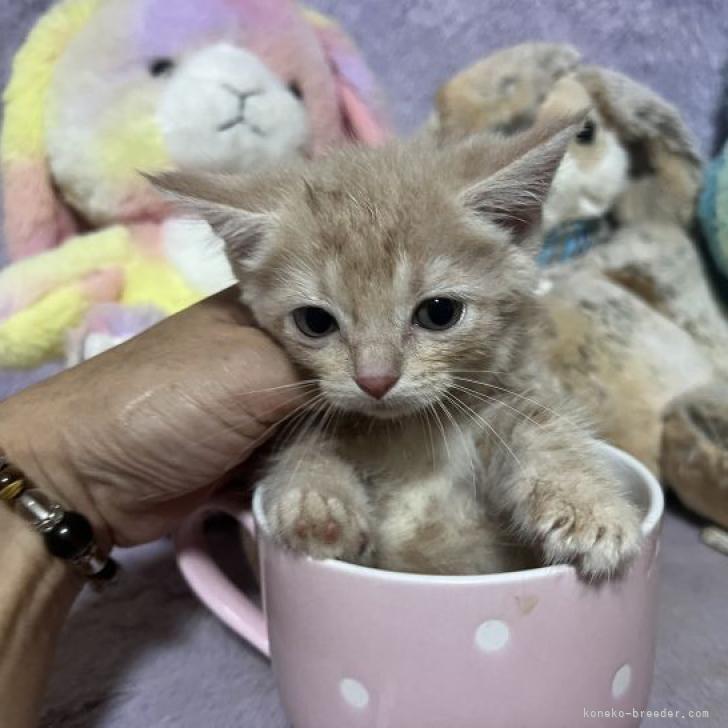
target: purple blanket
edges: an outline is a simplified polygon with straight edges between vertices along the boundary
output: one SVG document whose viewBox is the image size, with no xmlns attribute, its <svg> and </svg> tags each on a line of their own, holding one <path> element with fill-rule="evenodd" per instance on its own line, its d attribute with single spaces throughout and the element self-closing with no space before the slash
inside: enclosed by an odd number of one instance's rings
<svg viewBox="0 0 728 728">
<path fill-rule="evenodd" d="M 387 89 L 399 128 L 406 133 L 427 119 L 438 84 L 467 63 L 499 47 L 534 39 L 573 42 L 593 62 L 612 66 L 652 86 L 681 109 L 707 154 L 717 142 L 722 70 L 728 54 L 728 13 L 722 0 L 350 0 L 311 0 L 307 3 L 338 17 L 361 45 Z M 47 728 L 121 728 L 208 727 L 284 728 L 286 724 L 277 699 L 273 677 L 267 662 L 225 629 L 195 601 L 177 573 L 167 541 L 124 554 L 127 571 L 119 588 L 99 598 L 87 595 L 79 604 L 62 640 L 41 724 Z M 677 728 L 728 725 L 728 631 L 725 618 L 728 601 L 728 559 L 700 545 L 697 525 L 673 511 L 667 519 L 662 555 L 664 565 L 657 670 L 651 706 L 685 712 L 685 718 L 659 719 L 645 723 Z M 49 3 L 38 0 L 0 0 L 0 77 L 6 77 L 9 58 L 36 16 Z M 710 718 L 687 718 L 688 710 L 709 710 Z"/>
</svg>

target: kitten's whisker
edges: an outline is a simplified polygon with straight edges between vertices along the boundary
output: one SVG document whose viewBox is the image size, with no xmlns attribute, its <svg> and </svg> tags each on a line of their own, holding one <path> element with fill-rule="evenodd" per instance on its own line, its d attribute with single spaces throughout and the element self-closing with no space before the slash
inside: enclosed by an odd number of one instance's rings
<svg viewBox="0 0 728 728">
<path fill-rule="evenodd" d="M 431 426 L 428 416 L 428 410 L 418 409 L 417 411 L 417 415 L 422 421 L 427 430 L 431 456 L 431 461 L 433 465 L 436 463 L 436 458 L 435 449 Z"/>
<path fill-rule="evenodd" d="M 333 406 L 328 401 L 322 401 L 317 408 L 308 424 L 308 428 L 302 432 L 297 440 L 290 446 L 292 448 L 301 443 L 304 438 L 313 428 L 313 421 L 316 417 L 323 416 Z M 294 482 L 298 470 L 301 464 L 304 460 L 307 454 L 305 452 L 300 455 L 292 472 L 288 484 L 288 489 L 290 489 Z M 319 439 L 320 431 L 316 435 L 316 442 Z"/>
<path fill-rule="evenodd" d="M 240 397 L 246 397 L 255 394 L 260 394 L 296 388 L 310 388 L 314 387 L 318 384 L 318 380 L 314 379 L 310 379 L 268 388 L 265 388 L 257 390 L 250 390 L 241 394 Z"/>
<path fill-rule="evenodd" d="M 446 454 L 448 462 L 452 462 L 452 456 L 450 448 L 449 443 L 448 437 L 446 432 L 445 423 L 442 423 L 441 425 L 443 437 L 443 441 L 445 446 Z M 439 405 L 439 409 L 445 412 L 444 406 L 441 401 L 435 403 Z M 434 410 L 437 418 L 438 422 L 440 422 L 440 418 L 438 410 Z"/>
<path fill-rule="evenodd" d="M 461 385 L 455 384 L 451 388 L 465 393 L 483 402 L 490 403 L 494 403 L 503 406 L 524 418 L 535 426 L 543 429 L 543 425 L 532 418 L 527 414 L 515 407 L 497 398 Z"/>
<path fill-rule="evenodd" d="M 247 413 L 241 413 L 239 422 L 231 421 L 224 422 L 220 421 L 219 426 L 215 431 L 198 440 L 197 443 L 202 445 L 216 440 L 223 434 L 231 432 L 238 432 L 243 425 L 250 422 L 251 416 Z M 260 437 L 254 440 L 254 445 L 259 440 L 263 440 L 271 430 L 277 427 L 289 417 L 292 415 L 292 411 L 277 421 L 271 424 Z M 280 408 L 280 405 L 256 413 L 256 418 L 261 419 L 270 413 Z M 305 394 L 301 394 L 294 397 L 294 401 L 309 396 Z"/>
<path fill-rule="evenodd" d="M 278 422 L 274 423 L 268 428 L 248 446 L 250 451 L 254 450 L 257 446 L 266 440 L 271 435 L 273 431 L 282 426 L 287 427 L 292 419 L 294 420 L 301 416 L 306 416 L 308 408 L 313 406 L 319 401 L 318 397 L 311 400 L 307 400 L 298 406 L 292 411 Z"/>
<path fill-rule="evenodd" d="M 427 406 L 427 410 L 431 412 L 434 418 L 442 437 L 442 441 L 444 445 L 446 452 L 447 457 L 449 462 L 451 458 L 446 434 L 445 429 L 441 421 L 438 413 L 435 408 L 435 403 L 431 403 Z"/>
<path fill-rule="evenodd" d="M 485 369 L 472 369 L 470 370 L 450 370 L 449 372 L 454 378 L 469 382 L 490 386 L 496 388 L 500 387 L 503 391 L 518 397 L 523 398 L 533 391 L 533 387 L 527 388 L 519 392 L 506 388 L 500 378 L 507 380 L 512 379 L 513 373 L 495 370 Z M 492 382 L 485 381 L 481 379 L 470 379 L 466 377 L 458 377 L 457 374 L 464 374 L 493 375 L 499 383 L 497 385 Z M 535 404 L 540 404 L 537 400 L 533 400 Z"/>
<path fill-rule="evenodd" d="M 291 418 L 285 425 L 277 437 L 275 451 L 278 452 L 284 448 L 291 444 L 291 440 L 299 434 L 299 427 L 306 423 L 313 416 L 312 409 L 302 407 L 297 413 L 295 417 Z"/>
<path fill-rule="evenodd" d="M 303 426 L 310 424 L 316 417 L 325 399 L 325 395 L 322 393 L 309 402 L 304 404 L 308 404 L 308 407 L 302 407 L 298 417 L 296 419 L 295 424 L 291 422 L 291 426 L 286 433 L 281 433 L 281 448 L 284 445 L 294 444 L 300 440 L 297 437 L 293 444 L 290 440 L 301 432 L 296 432 L 296 427 Z M 285 436 L 285 442 L 283 439 Z"/>
<path fill-rule="evenodd" d="M 297 408 L 293 415 L 284 425 L 278 435 L 276 446 L 276 452 L 289 444 L 292 437 L 296 434 L 296 430 L 301 424 L 306 422 L 313 417 L 317 406 L 321 403 L 324 398 L 324 394 L 320 393 L 313 398 L 305 402 Z"/>
<path fill-rule="evenodd" d="M 321 439 L 325 440 L 329 434 L 328 432 L 330 425 L 333 431 L 333 423 L 337 415 L 336 408 L 330 403 L 329 406 L 323 417 L 322 423 L 320 429 L 320 433 Z"/>
<path fill-rule="evenodd" d="M 252 389 L 242 393 L 241 397 L 246 397 L 250 394 L 260 394 L 264 392 L 275 392 L 281 389 L 292 389 L 295 387 L 303 387 L 307 385 L 313 385 L 318 384 L 318 379 L 302 379 L 297 382 L 290 382 L 287 384 L 281 384 L 276 387 L 265 387 L 262 389 Z"/>
<path fill-rule="evenodd" d="M 468 456 L 472 476 L 473 496 L 477 502 L 479 493 L 477 478 L 470 445 L 471 444 L 466 437 L 463 429 L 460 425 L 445 408 L 445 410 L 450 417 L 452 423 L 459 433 Z M 456 406 L 462 413 L 463 409 L 461 404 L 457 399 L 446 393 L 445 394 L 445 398 Z"/>
<path fill-rule="evenodd" d="M 505 440 L 487 420 L 482 416 L 466 404 L 461 402 L 462 406 L 466 408 L 475 421 L 479 421 L 483 425 L 488 428 L 513 458 L 521 471 L 524 471 L 523 465 L 512 449 Z"/>
<path fill-rule="evenodd" d="M 333 413 L 331 420 L 331 430 L 332 436 L 336 431 L 337 427 L 337 423 L 341 415 L 341 413 L 336 407 L 332 407 Z"/>
<path fill-rule="evenodd" d="M 513 372 L 504 371 L 487 369 L 452 369 L 447 371 L 452 374 L 460 372 L 461 373 L 480 373 L 491 374 L 501 376 L 512 376 Z"/>
<path fill-rule="evenodd" d="M 518 393 L 510 389 L 487 382 L 461 377 L 453 376 L 455 380 L 476 384 L 503 392 L 528 402 L 553 415 L 557 418 L 563 420 L 576 427 L 580 426 L 569 418 L 559 413 L 547 406 L 530 397 Z"/>
<path fill-rule="evenodd" d="M 428 432 L 428 436 L 432 452 L 432 460 L 434 466 L 437 460 L 437 454 L 435 449 L 434 438 L 432 430 L 432 424 L 430 419 L 428 410 L 425 410 L 423 413 L 427 427 Z"/>
<path fill-rule="evenodd" d="M 312 401 L 311 392 L 301 392 L 291 396 L 287 404 L 292 404 L 297 401 L 304 400 L 302 404 L 297 406 L 297 408 L 306 404 L 306 401 Z M 281 408 L 281 404 L 280 403 L 264 410 L 256 411 L 256 418 L 260 419 Z M 276 425 L 280 424 L 284 420 L 280 420 Z"/>
</svg>

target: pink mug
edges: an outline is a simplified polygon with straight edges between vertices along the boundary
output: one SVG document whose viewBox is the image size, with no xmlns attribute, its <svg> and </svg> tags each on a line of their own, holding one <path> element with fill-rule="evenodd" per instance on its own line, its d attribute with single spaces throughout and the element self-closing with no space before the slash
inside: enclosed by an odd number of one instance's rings
<svg viewBox="0 0 728 728">
<path fill-rule="evenodd" d="M 644 542 L 640 554 L 623 577 L 598 586 L 581 582 L 572 566 L 563 565 L 487 576 L 426 576 L 383 571 L 335 561 L 318 561 L 283 550 L 269 538 L 259 497 L 253 505 L 261 571 L 264 613 L 224 577 L 207 552 L 202 528 L 206 515 L 225 509 L 251 530 L 251 516 L 223 501 L 209 503 L 185 523 L 178 536 L 179 567 L 198 596 L 224 622 L 272 660 L 284 709 L 295 728 L 554 728 L 638 726 L 647 704 L 654 666 L 659 537 L 664 499 L 659 484 L 644 466 L 620 450 L 604 445 L 604 454 L 624 482 L 625 489 L 642 508 Z"/>
</svg>

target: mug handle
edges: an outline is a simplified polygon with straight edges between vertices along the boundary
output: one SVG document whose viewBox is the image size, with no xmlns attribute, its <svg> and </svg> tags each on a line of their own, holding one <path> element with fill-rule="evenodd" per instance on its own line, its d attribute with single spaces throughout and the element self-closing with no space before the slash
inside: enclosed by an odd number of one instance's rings
<svg viewBox="0 0 728 728">
<path fill-rule="evenodd" d="M 270 654 L 267 625 L 264 612 L 231 582 L 211 557 L 204 533 L 204 522 L 212 515 L 222 512 L 233 516 L 255 539 L 255 523 L 251 512 L 238 504 L 222 498 L 216 498 L 201 507 L 185 520 L 175 535 L 178 565 L 187 582 L 200 600 L 224 623 L 268 658 Z"/>
</svg>

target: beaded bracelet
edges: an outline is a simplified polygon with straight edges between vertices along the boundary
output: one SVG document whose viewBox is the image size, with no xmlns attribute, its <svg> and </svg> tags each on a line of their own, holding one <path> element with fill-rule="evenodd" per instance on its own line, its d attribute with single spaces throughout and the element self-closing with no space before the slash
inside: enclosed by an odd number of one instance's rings
<svg viewBox="0 0 728 728">
<path fill-rule="evenodd" d="M 65 511 L 60 504 L 54 503 L 41 491 L 37 488 L 21 470 L 7 462 L 4 457 L 0 455 L 0 499 L 11 505 L 18 514 L 42 535 L 47 549 L 51 555 L 69 562 L 83 575 L 97 583 L 112 581 L 119 569 L 116 560 L 101 555 L 95 542 L 93 530 L 87 518 L 81 514 L 73 511 Z"/>
</svg>

